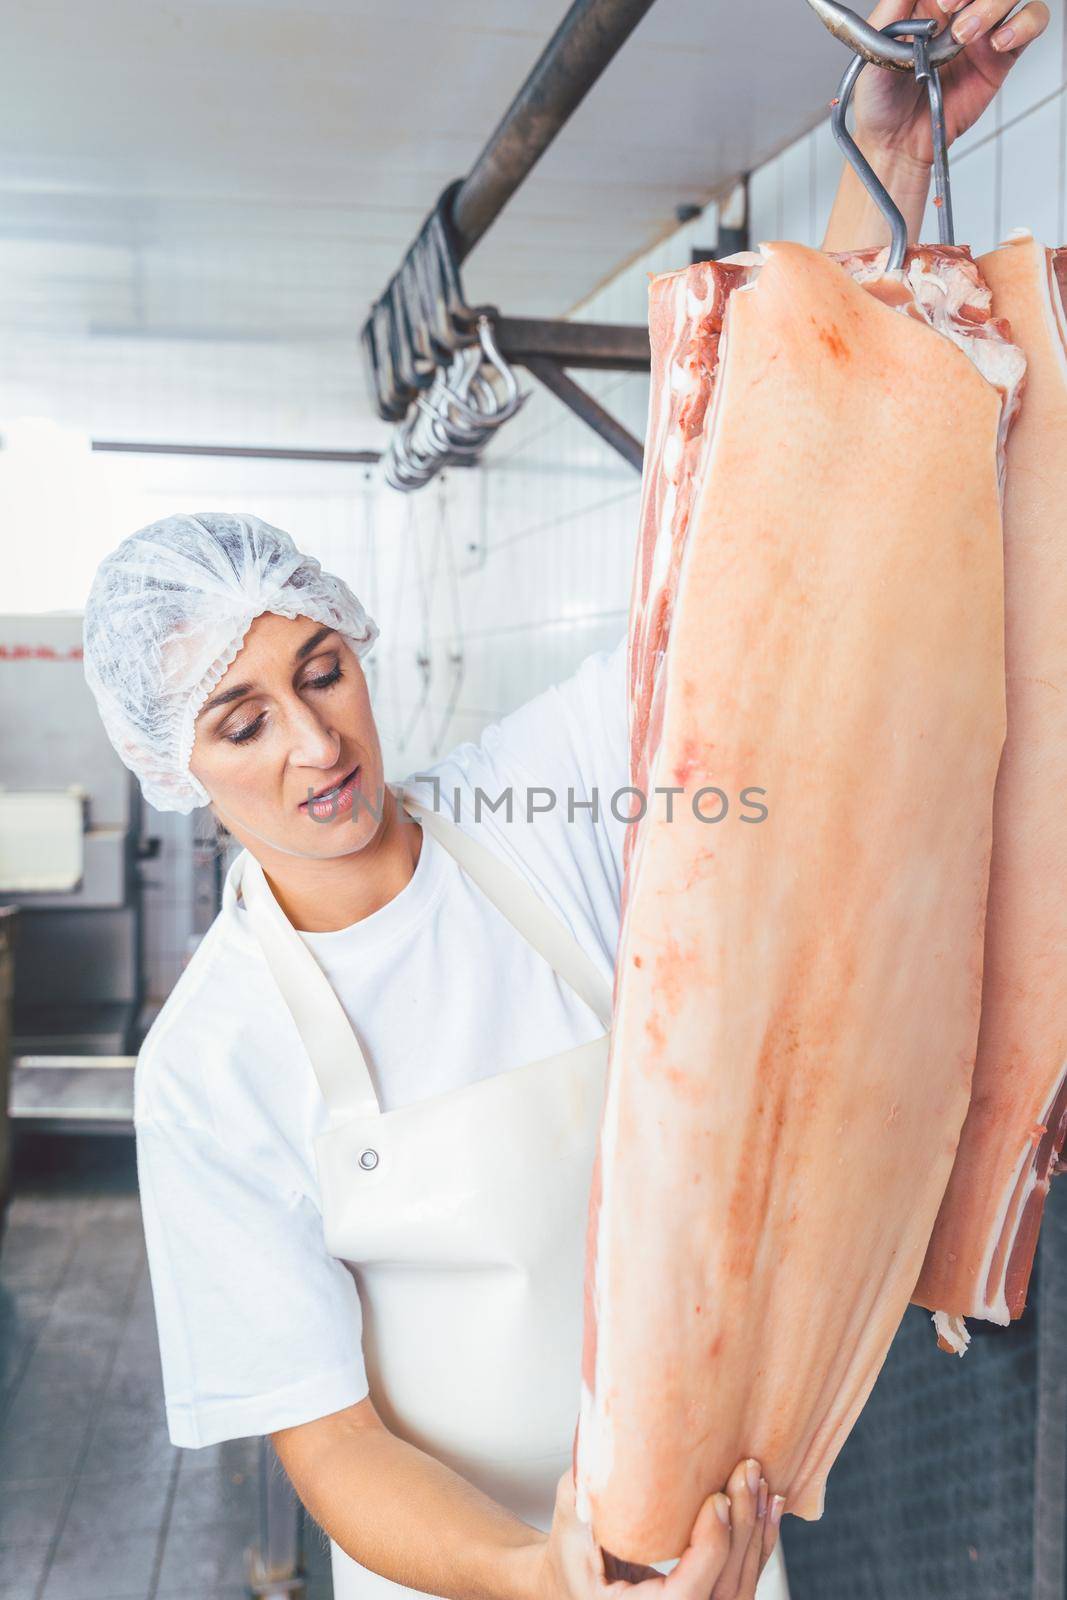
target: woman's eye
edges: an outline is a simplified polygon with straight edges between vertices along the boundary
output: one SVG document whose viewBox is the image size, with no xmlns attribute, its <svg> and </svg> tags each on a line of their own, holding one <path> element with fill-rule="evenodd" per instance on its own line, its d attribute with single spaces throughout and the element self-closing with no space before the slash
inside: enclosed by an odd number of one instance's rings
<svg viewBox="0 0 1067 1600">
<path fill-rule="evenodd" d="M 308 680 L 309 686 L 319 689 L 329 688 L 342 677 L 342 668 L 338 662 L 328 674 Z"/>
<path fill-rule="evenodd" d="M 246 725 L 236 733 L 227 735 L 229 741 L 239 745 L 256 738 L 262 727 L 265 718 L 261 715 L 252 722 Z"/>
</svg>

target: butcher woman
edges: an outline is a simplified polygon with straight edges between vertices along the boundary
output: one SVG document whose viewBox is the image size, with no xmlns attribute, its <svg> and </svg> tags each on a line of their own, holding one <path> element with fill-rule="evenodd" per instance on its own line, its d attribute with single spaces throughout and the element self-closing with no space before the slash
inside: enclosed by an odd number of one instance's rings
<svg viewBox="0 0 1067 1600">
<path fill-rule="evenodd" d="M 587 659 L 570 680 L 541 694 L 425 773 L 388 786 L 363 664 L 378 631 L 351 590 L 277 530 L 247 515 L 173 516 L 125 539 L 99 566 L 85 610 L 85 671 L 111 740 L 155 807 L 184 813 L 206 805 L 241 848 L 226 876 L 221 910 L 151 1029 L 137 1062 L 135 1118 L 139 1176 L 172 1442 L 189 1449 L 247 1435 L 269 1435 L 305 1506 L 329 1537 L 337 1600 L 424 1592 L 454 1600 L 603 1600 L 628 1588 L 637 1600 L 781 1599 L 788 1593 L 776 1545 L 783 1502 L 755 1461 L 743 1461 L 699 1510 L 684 1555 L 666 1570 L 621 1567 L 602 1556 L 577 1510 L 569 1461 L 577 1409 L 585 1212 L 607 1049 L 625 830 L 609 801 L 628 780 L 624 645 Z M 865 71 L 856 100 L 858 140 L 918 232 L 933 155 L 922 94 L 907 74 Z M 1035 0 L 1011 16 L 1003 0 L 945 5 L 965 50 L 944 72 L 949 135 L 973 125 L 1022 50 L 1046 28 L 1048 9 Z M 824 246 L 841 250 L 879 242 L 883 225 L 851 173 L 844 175 Z M 876 27 L 912 14 L 912 5 L 884 0 L 871 17 Z"/>
</svg>

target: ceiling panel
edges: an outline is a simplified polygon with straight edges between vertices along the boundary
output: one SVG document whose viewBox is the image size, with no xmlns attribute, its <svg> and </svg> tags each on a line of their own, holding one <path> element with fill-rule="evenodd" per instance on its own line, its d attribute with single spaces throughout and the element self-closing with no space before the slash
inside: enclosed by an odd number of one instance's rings
<svg viewBox="0 0 1067 1600">
<path fill-rule="evenodd" d="M 184 0 L 180 7 L 133 0 L 8 1 L 0 99 L 0 327 L 58 336 L 351 338 L 441 189 L 467 170 L 564 12 L 561 0 L 310 0 Z M 825 105 L 844 57 L 801 0 L 659 0 L 474 254 L 465 270 L 469 299 L 490 301 L 513 313 L 562 315 L 619 265 L 668 232 L 678 203 L 701 203 L 812 123 Z"/>
</svg>

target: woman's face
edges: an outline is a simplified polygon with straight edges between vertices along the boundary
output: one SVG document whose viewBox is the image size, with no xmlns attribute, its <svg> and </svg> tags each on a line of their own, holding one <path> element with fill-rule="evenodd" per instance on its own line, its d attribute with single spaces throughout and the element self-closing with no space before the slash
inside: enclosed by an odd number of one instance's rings
<svg viewBox="0 0 1067 1600">
<path fill-rule="evenodd" d="M 254 620 L 238 654 L 197 715 L 190 769 L 210 795 L 216 813 L 243 844 L 259 839 L 291 854 L 326 859 L 360 850 L 376 835 L 382 819 L 384 787 L 380 744 L 359 659 L 342 635 L 307 618 L 288 619 L 266 612 Z"/>
</svg>

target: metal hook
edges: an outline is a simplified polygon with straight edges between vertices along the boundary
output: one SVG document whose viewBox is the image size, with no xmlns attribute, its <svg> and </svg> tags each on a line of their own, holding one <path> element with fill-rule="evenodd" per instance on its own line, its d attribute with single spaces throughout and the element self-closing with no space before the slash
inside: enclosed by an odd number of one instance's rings
<svg viewBox="0 0 1067 1600">
<path fill-rule="evenodd" d="M 939 235 L 941 244 L 955 243 L 940 67 L 957 56 L 963 47 L 955 41 L 947 28 L 935 37 L 937 25 L 933 19 L 907 18 L 878 31 L 836 0 L 808 0 L 809 4 L 833 34 L 857 53 L 847 69 L 831 108 L 831 125 L 836 141 L 878 207 L 890 228 L 891 242 L 887 270 L 900 270 L 905 263 L 908 240 L 906 220 L 847 129 L 847 111 L 860 74 L 868 64 L 915 72 L 917 83 L 926 83 L 930 108 Z M 900 42 L 904 35 L 911 41 L 907 44 Z"/>
<path fill-rule="evenodd" d="M 907 24 L 895 23 L 880 32 L 856 13 L 836 0 L 808 0 L 809 4 L 830 32 L 867 63 L 904 71 L 914 70 L 914 53 L 909 46 L 899 43 L 894 34 L 911 32 L 914 27 L 923 25 L 928 19 L 911 18 Z M 929 62 L 932 67 L 940 68 L 956 57 L 965 48 L 952 37 L 950 29 L 946 28 L 932 43 L 929 52 Z M 936 25 L 931 19 L 925 31 L 930 35 Z"/>
</svg>

